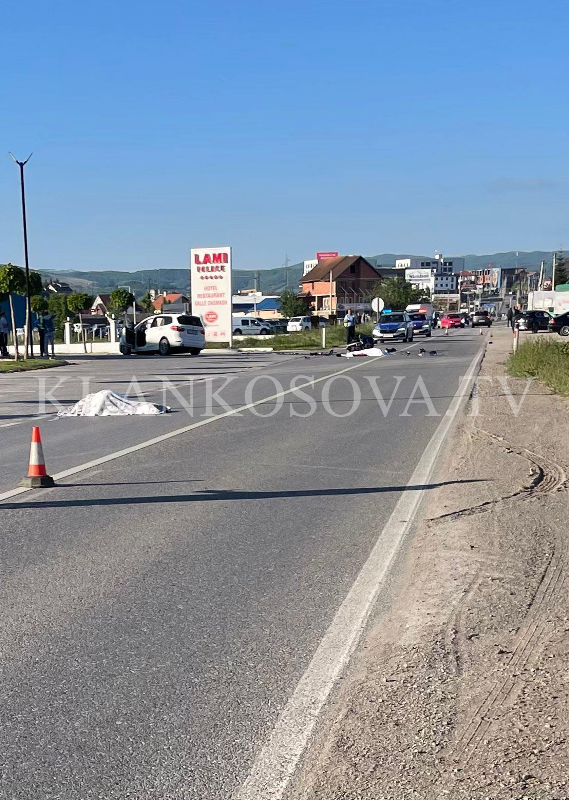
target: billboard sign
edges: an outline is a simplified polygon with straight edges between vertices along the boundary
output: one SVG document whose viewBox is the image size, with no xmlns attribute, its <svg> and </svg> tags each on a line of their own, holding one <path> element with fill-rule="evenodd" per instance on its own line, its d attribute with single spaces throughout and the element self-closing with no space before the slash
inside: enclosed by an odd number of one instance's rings
<svg viewBox="0 0 569 800">
<path fill-rule="evenodd" d="M 490 268 L 490 284 L 492 289 L 499 289 L 501 285 L 501 268 Z"/>
<path fill-rule="evenodd" d="M 206 341 L 232 342 L 232 302 L 231 279 L 232 255 L 231 247 L 212 247 L 210 248 L 191 248 L 191 262 L 190 269 L 192 313 L 201 317 L 204 323 Z"/>
<path fill-rule="evenodd" d="M 405 270 L 405 281 L 420 288 L 429 288 L 430 292 L 434 292 L 435 280 L 433 270 L 428 268 L 411 268 Z"/>
<path fill-rule="evenodd" d="M 316 255 L 317 261 L 330 258 L 335 258 L 339 255 L 338 251 L 329 251 L 325 252 L 317 252 Z"/>
</svg>

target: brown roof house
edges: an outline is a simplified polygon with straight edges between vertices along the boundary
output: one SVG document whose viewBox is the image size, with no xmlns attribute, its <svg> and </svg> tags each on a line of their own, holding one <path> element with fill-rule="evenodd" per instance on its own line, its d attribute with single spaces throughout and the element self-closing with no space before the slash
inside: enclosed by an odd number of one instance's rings
<svg viewBox="0 0 569 800">
<path fill-rule="evenodd" d="M 301 278 L 301 295 L 308 298 L 313 313 L 326 315 L 335 314 L 344 314 L 347 308 L 357 311 L 370 309 L 374 285 L 381 281 L 381 275 L 365 257 L 358 255 L 321 259 L 316 266 Z"/>
</svg>

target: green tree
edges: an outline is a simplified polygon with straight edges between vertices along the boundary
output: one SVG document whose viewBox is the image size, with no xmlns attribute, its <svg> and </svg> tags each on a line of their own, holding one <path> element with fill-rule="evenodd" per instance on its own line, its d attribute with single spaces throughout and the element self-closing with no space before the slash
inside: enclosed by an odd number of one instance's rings
<svg viewBox="0 0 569 800">
<path fill-rule="evenodd" d="M 152 300 L 149 292 L 147 291 L 140 300 L 139 302 L 143 309 L 148 312 L 152 312 L 154 309 Z"/>
<path fill-rule="evenodd" d="M 122 288 L 116 288 L 111 294 L 109 304 L 111 313 L 121 313 L 126 311 L 134 302 L 134 295 L 126 289 Z"/>
<path fill-rule="evenodd" d="M 48 300 L 48 309 L 54 318 L 54 325 L 56 336 L 62 338 L 63 336 L 65 322 L 70 313 L 68 305 L 68 295 L 52 293 Z"/>
<path fill-rule="evenodd" d="M 388 278 L 374 285 L 374 295 L 384 300 L 385 308 L 398 309 L 405 309 L 407 305 L 418 302 L 424 297 L 430 294 L 422 289 L 415 289 L 412 285 L 401 278 Z"/>
<path fill-rule="evenodd" d="M 19 351 L 13 302 L 13 296 L 16 294 L 24 295 L 26 290 L 26 284 L 25 273 L 23 269 L 10 263 L 0 267 L 0 295 L 8 296 L 10 308 L 12 332 L 15 352 L 14 357 L 16 361 L 19 357 Z"/>
<path fill-rule="evenodd" d="M 41 295 L 36 295 L 31 297 L 31 308 L 33 312 L 38 313 L 48 309 L 48 302 L 46 298 Z"/>
<path fill-rule="evenodd" d="M 299 298 L 295 292 L 291 290 L 284 290 L 280 296 L 280 305 L 282 316 L 289 318 L 296 316 L 303 315 L 306 311 L 306 305 L 303 299 Z"/>
<path fill-rule="evenodd" d="M 75 314 L 85 310 L 89 310 L 93 304 L 94 296 L 81 292 L 69 294 L 67 298 L 69 310 Z"/>
</svg>

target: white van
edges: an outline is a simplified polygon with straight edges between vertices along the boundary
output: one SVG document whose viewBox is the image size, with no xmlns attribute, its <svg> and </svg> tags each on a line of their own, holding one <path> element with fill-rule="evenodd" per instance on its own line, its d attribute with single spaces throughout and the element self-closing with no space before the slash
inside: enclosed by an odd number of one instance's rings
<svg viewBox="0 0 569 800">
<path fill-rule="evenodd" d="M 405 310 L 409 313 L 418 313 L 425 314 L 431 321 L 435 313 L 433 305 L 429 302 L 425 302 L 423 303 L 416 303 L 408 305 Z"/>
<path fill-rule="evenodd" d="M 298 316 L 290 319 L 287 325 L 287 332 L 299 332 L 306 331 L 311 329 L 311 321 L 310 317 L 306 316 Z"/>
<path fill-rule="evenodd" d="M 255 318 L 242 316 L 236 317 L 232 317 L 233 331 L 233 335 L 237 336 L 242 335 L 248 336 L 251 335 L 268 335 L 272 333 L 271 326 L 262 322 L 261 320 Z"/>
</svg>

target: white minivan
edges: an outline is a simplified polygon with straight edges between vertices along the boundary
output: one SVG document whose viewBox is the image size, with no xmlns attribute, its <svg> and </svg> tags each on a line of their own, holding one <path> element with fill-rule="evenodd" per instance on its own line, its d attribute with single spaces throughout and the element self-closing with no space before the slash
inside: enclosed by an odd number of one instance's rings
<svg viewBox="0 0 569 800">
<path fill-rule="evenodd" d="M 287 325 L 287 332 L 299 332 L 306 331 L 311 329 L 311 320 L 309 316 L 297 316 L 290 319 Z"/>
<path fill-rule="evenodd" d="M 233 328 L 233 335 L 237 336 L 242 335 L 248 336 L 251 335 L 268 335 L 272 333 L 272 329 L 270 324 L 263 323 L 263 321 L 259 319 L 251 317 L 234 317 L 232 318 Z"/>
</svg>

